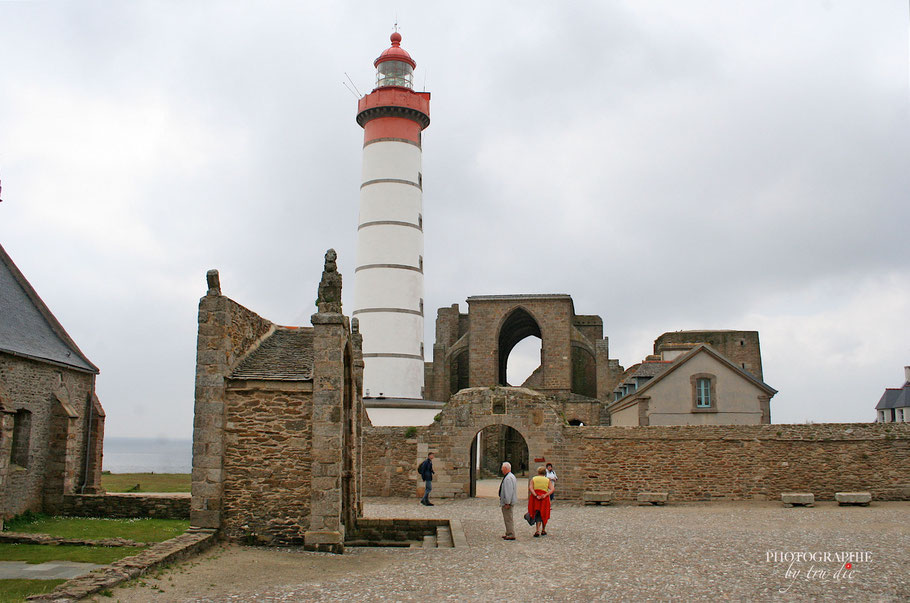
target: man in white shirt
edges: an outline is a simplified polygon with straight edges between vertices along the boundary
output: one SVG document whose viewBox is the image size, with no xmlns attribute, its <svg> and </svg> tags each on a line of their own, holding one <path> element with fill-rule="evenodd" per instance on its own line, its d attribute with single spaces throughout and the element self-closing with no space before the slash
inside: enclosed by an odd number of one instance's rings
<svg viewBox="0 0 910 603">
<path fill-rule="evenodd" d="M 546 463 L 546 477 L 551 480 L 555 491 L 555 484 L 558 479 L 556 472 L 554 471 L 552 463 Z M 552 501 L 554 497 L 555 492 L 550 494 L 550 500 Z"/>
<path fill-rule="evenodd" d="M 500 503 L 504 520 L 506 533 L 502 538 L 506 540 L 515 540 L 514 524 L 513 519 L 513 506 L 517 504 L 518 500 L 517 495 L 517 479 L 511 471 L 511 464 L 508 462 L 503 462 L 501 469 L 504 476 L 500 485 L 499 491 Z"/>
</svg>

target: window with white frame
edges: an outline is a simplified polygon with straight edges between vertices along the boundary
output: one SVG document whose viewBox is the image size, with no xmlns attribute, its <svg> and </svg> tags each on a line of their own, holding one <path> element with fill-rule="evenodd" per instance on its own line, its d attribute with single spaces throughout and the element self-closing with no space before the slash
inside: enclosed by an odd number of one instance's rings
<svg viewBox="0 0 910 603">
<path fill-rule="evenodd" d="M 717 379 L 715 375 L 707 373 L 699 373 L 690 375 L 690 379 L 692 390 L 692 408 L 693 412 L 717 412 L 717 396 L 716 383 Z"/>
<path fill-rule="evenodd" d="M 711 380 L 708 378 L 698 378 L 696 381 L 696 406 L 700 408 L 706 408 L 711 407 L 712 403 L 711 396 Z"/>
</svg>

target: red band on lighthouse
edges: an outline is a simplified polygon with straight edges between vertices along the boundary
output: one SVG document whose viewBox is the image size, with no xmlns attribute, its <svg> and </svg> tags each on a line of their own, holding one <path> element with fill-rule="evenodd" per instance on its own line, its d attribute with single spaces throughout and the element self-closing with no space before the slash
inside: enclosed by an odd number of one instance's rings
<svg viewBox="0 0 910 603">
<path fill-rule="evenodd" d="M 391 117 L 384 117 L 368 121 L 364 127 L 364 145 L 376 139 L 391 138 L 402 139 L 411 141 L 419 145 L 420 143 L 420 133 L 422 129 L 419 124 L 407 118 Z"/>
</svg>

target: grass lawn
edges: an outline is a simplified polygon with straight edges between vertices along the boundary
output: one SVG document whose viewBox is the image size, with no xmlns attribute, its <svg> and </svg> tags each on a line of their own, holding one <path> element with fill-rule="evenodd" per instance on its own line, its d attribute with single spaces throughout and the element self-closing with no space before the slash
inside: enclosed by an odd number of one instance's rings
<svg viewBox="0 0 910 603">
<path fill-rule="evenodd" d="M 98 539 L 120 537 L 142 542 L 160 542 L 182 534 L 189 526 L 189 520 L 183 520 L 143 518 L 139 519 L 110 519 L 63 517 L 51 517 L 40 515 L 33 515 L 26 517 L 14 518 L 6 522 L 5 531 L 47 534 L 64 538 Z"/>
<path fill-rule="evenodd" d="M 118 474 L 103 472 L 101 478 L 101 486 L 108 492 L 116 493 L 123 492 L 190 492 L 191 488 L 191 474 L 130 473 Z"/>
<path fill-rule="evenodd" d="M 135 555 L 145 547 L 99 547 L 56 545 L 15 544 L 7 543 L 0 543 L 0 561 L 22 561 L 32 564 L 42 563 L 48 561 L 68 561 L 92 563 L 105 565 L 131 555 Z M 1 597 L 0 601 L 6 601 Z"/>
<path fill-rule="evenodd" d="M 5 602 L 15 602 L 24 601 L 27 596 L 37 594 L 49 592 L 66 580 L 52 580 L 7 579 L 0 580 L 0 581 L 0 601 Z"/>
</svg>

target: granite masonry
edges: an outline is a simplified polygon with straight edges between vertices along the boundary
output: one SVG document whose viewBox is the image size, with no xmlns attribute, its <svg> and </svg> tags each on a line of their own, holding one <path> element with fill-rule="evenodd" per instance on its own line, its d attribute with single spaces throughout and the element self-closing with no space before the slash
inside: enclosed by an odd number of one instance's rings
<svg viewBox="0 0 910 603">
<path fill-rule="evenodd" d="M 65 494 L 99 492 L 105 415 L 95 391 L 95 378 L 99 371 L 78 348 L 4 250 L 0 247 L 0 363 L 0 520 L 28 511 L 55 513 L 61 512 Z"/>
<path fill-rule="evenodd" d="M 335 251 L 328 251 L 311 327 L 283 327 L 274 324 L 222 295 L 217 271 L 208 272 L 208 294 L 200 300 L 193 456 L 191 523 L 193 527 L 219 529 L 228 539 L 265 544 L 303 544 L 307 549 L 342 552 L 346 530 L 351 533 L 362 510 L 360 480 L 362 420 L 362 342 L 356 323 L 341 313 L 341 276 L 337 271 Z"/>
<path fill-rule="evenodd" d="M 622 427 L 569 425 L 559 414 L 559 406 L 538 392 L 522 388 L 469 388 L 454 395 L 432 425 L 414 428 L 398 427 L 367 427 L 364 434 L 364 494 L 368 496 L 412 496 L 417 484 L 416 464 L 431 451 L 436 453 L 433 497 L 461 497 L 473 496 L 472 443 L 477 433 L 492 424 L 508 425 L 519 432 L 526 441 L 532 468 L 551 461 L 559 474 L 558 497 L 580 501 L 586 491 L 612 491 L 614 500 L 634 501 L 639 492 L 668 492 L 671 501 L 752 500 L 777 500 L 784 491 L 813 492 L 817 500 L 833 500 L 837 491 L 870 491 L 874 500 L 910 500 L 910 424 L 721 425 Z"/>
<path fill-rule="evenodd" d="M 66 495 L 64 499 L 61 514 L 70 516 L 83 517 L 116 518 L 142 518 L 146 517 L 166 519 L 190 519 L 190 497 L 186 494 L 138 494 L 128 493 L 118 494 L 106 493 L 102 494 Z"/>
<path fill-rule="evenodd" d="M 414 497 L 418 482 L 416 468 L 429 452 L 435 452 L 433 497 L 456 498 L 475 496 L 476 479 L 489 475 L 505 459 L 524 470 L 552 461 L 560 477 L 557 488 L 559 498 L 582 501 L 589 492 L 614 501 L 635 501 L 652 492 L 673 501 L 777 500 L 784 491 L 812 491 L 818 500 L 831 500 L 838 491 L 871 491 L 873 499 L 910 500 L 910 424 L 859 424 L 769 425 L 768 401 L 775 391 L 762 383 L 758 333 L 746 331 L 690 331 L 662 335 L 645 363 L 662 363 L 665 376 L 685 374 L 685 389 L 708 369 L 698 365 L 698 375 L 688 375 L 686 367 L 707 350 L 738 378 L 762 386 L 749 407 L 752 424 L 610 426 L 609 408 L 618 385 L 635 392 L 631 379 L 660 379 L 633 366 L 626 371 L 609 355 L 600 317 L 576 315 L 569 295 L 489 296 L 469 298 L 470 313 L 461 315 L 456 307 L 439 310 L 434 361 L 426 366 L 428 388 L 445 403 L 430 426 L 373 427 L 363 413 L 361 341 L 356 322 L 341 313 L 341 280 L 332 250 L 327 255 L 311 327 L 279 327 L 224 296 L 215 270 L 208 274 L 209 293 L 200 300 L 191 522 L 196 529 L 217 529 L 230 540 L 266 544 L 302 544 L 307 549 L 340 552 L 346 542 L 358 542 L 372 533 L 363 527 L 361 495 Z M 530 334 L 542 338 L 541 365 L 520 387 L 506 386 L 505 367 L 511 347 Z M 730 393 L 719 376 L 709 391 L 720 412 Z"/>
</svg>

